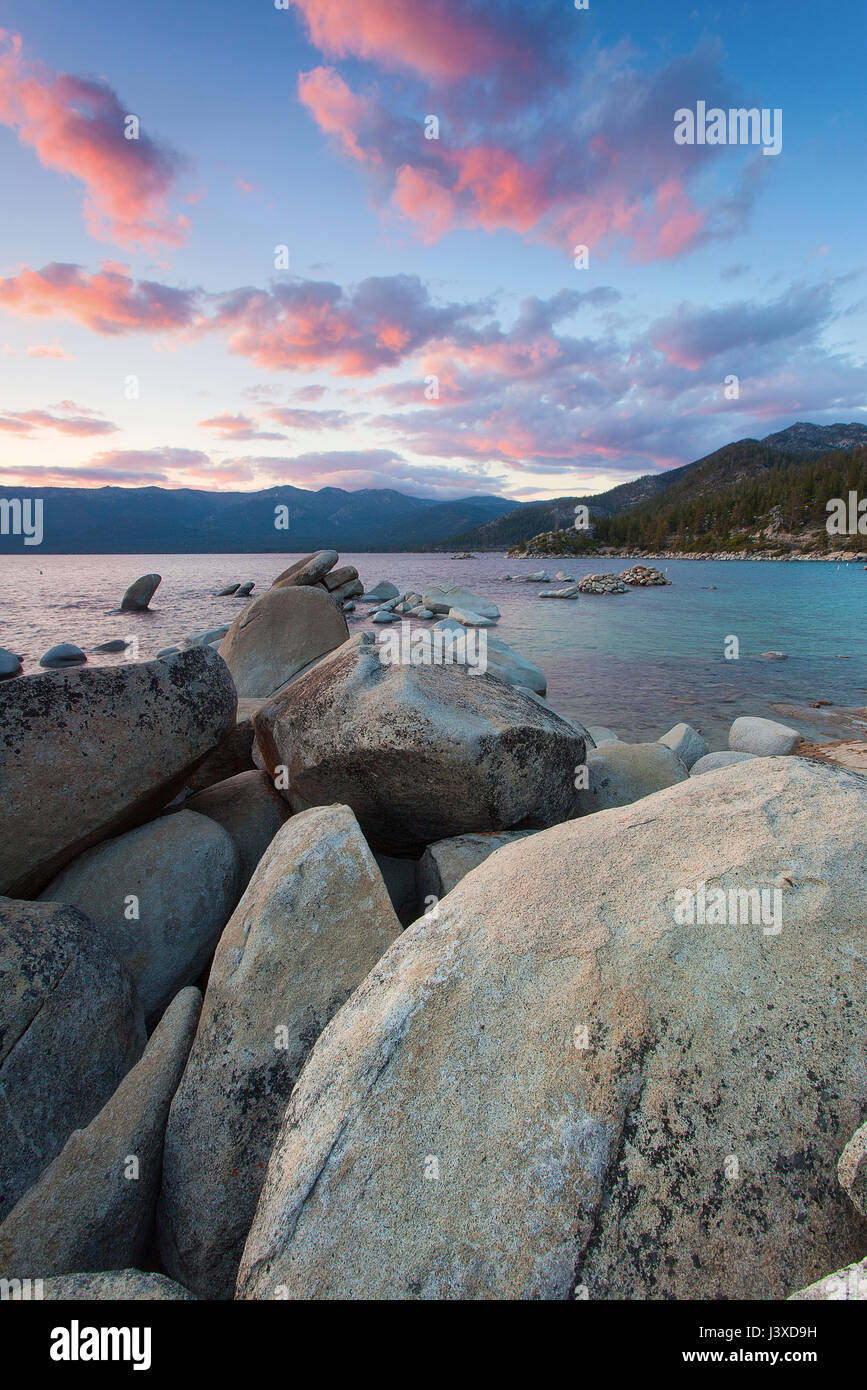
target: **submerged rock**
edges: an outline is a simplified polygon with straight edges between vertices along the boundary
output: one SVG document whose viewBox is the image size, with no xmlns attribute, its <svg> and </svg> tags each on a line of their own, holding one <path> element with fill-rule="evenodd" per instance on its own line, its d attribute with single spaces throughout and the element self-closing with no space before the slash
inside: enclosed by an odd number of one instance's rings
<svg viewBox="0 0 867 1390">
<path fill-rule="evenodd" d="M 39 665 L 44 668 L 57 669 L 84 664 L 87 660 L 86 654 L 78 647 L 73 644 L 65 643 L 53 646 L 40 659 Z"/>
<path fill-rule="evenodd" d="M 0 679 L 7 679 L 20 675 L 22 670 L 21 660 L 19 656 L 0 647 Z"/>
<path fill-rule="evenodd" d="M 161 575 L 152 573 L 140 577 L 130 585 L 124 594 L 121 603 L 121 611 L 145 611 L 161 581 Z"/>
<path fill-rule="evenodd" d="M 496 604 L 475 594 L 471 591 L 460 586 L 445 586 L 439 585 L 426 588 L 422 596 L 424 606 L 436 613 L 457 615 L 451 611 L 456 609 L 479 615 L 480 617 L 495 620 L 500 617 L 500 611 Z"/>
<path fill-rule="evenodd" d="M 388 581 L 381 580 L 368 590 L 363 591 L 361 598 L 363 602 L 377 603 L 398 599 L 400 591 Z"/>
</svg>

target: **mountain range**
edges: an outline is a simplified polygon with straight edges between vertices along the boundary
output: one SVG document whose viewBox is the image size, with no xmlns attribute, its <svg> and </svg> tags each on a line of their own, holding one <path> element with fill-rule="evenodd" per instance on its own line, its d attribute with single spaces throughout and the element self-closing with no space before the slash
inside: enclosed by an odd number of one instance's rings
<svg viewBox="0 0 867 1390">
<path fill-rule="evenodd" d="M 504 497 L 480 495 L 445 502 L 409 496 L 392 489 L 364 489 L 352 492 L 332 487 L 311 491 L 284 485 L 257 492 L 208 492 L 194 489 L 130 488 L 76 488 L 0 489 L 0 499 L 42 499 L 44 537 L 40 553 L 247 553 L 299 552 L 325 547 L 346 551 L 502 550 L 547 531 L 572 527 L 575 506 L 584 503 L 594 518 L 613 518 L 631 511 L 713 497 L 782 469 L 796 469 L 808 459 L 835 451 L 851 451 L 867 445 L 867 426 L 855 423 L 823 426 L 800 422 L 761 440 L 744 439 L 680 468 L 647 475 L 592 496 L 563 497 L 519 505 Z M 26 553 L 21 536 L 0 533 L 0 553 Z M 289 529 L 275 530 L 276 508 L 288 508 Z"/>
</svg>

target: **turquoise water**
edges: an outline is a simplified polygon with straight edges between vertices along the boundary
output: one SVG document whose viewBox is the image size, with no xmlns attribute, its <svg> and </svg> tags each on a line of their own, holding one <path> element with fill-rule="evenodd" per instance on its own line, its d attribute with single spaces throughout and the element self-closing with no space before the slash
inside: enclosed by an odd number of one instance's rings
<svg viewBox="0 0 867 1390">
<path fill-rule="evenodd" d="M 544 567 L 553 579 L 558 570 L 578 577 L 595 570 L 623 571 L 629 561 L 542 562 L 483 555 L 471 561 L 419 554 L 342 555 L 339 563 L 356 565 L 366 585 L 387 577 L 400 587 L 422 589 L 431 582 L 461 583 L 495 600 L 503 616 L 492 634 L 516 647 L 545 670 L 553 707 L 588 724 L 607 724 L 629 740 L 656 737 L 681 719 L 701 727 L 712 748 L 725 746 L 727 726 L 740 713 L 774 714 L 773 703 L 803 704 L 821 698 L 837 706 L 867 706 L 867 571 L 857 564 L 730 561 L 660 561 L 672 587 L 634 590 L 624 596 L 582 596 L 576 602 L 538 599 L 539 584 L 503 582 L 503 574 L 529 574 Z M 194 632 L 232 621 L 245 600 L 214 597 L 214 589 L 254 578 L 259 592 L 295 557 L 289 555 L 57 556 L 20 555 L 0 557 L 0 645 L 25 655 L 25 671 L 36 669 L 40 655 L 58 641 L 72 641 L 86 650 L 113 637 L 136 635 L 142 659 Z M 153 569 L 164 575 L 150 613 L 139 615 L 112 613 L 131 580 Z M 724 644 L 731 635 L 739 638 L 740 659 L 725 660 Z M 369 627 L 369 608 L 361 604 L 350 631 Z M 787 660 L 775 663 L 758 658 L 766 649 L 786 652 Z M 819 720 L 801 731 L 831 737 Z M 121 659 L 89 652 L 91 662 L 107 664 Z"/>
</svg>

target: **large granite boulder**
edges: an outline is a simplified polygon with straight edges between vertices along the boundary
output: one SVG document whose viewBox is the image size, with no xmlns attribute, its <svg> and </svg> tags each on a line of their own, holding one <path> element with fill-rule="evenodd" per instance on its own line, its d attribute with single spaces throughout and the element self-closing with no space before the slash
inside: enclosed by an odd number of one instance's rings
<svg viewBox="0 0 867 1390">
<path fill-rule="evenodd" d="M 860 1119 L 867 1088 L 865 957 L 867 953 L 867 862 L 859 851 L 867 824 L 867 784 L 861 776 L 797 759 L 767 759 L 688 779 L 635 805 L 572 821 L 497 851 L 439 904 L 438 921 L 421 920 L 404 933 L 319 1038 L 293 1093 L 275 1147 L 238 1276 L 240 1298 L 443 1298 L 774 1299 L 864 1255 L 865 1225 L 837 1183 L 837 1156 Z M 743 895 L 779 885 L 782 930 L 764 926 Z M 698 925 L 701 886 L 724 893 L 728 925 Z"/>
<path fill-rule="evenodd" d="M 658 740 L 660 744 L 666 746 L 676 753 L 687 769 L 691 769 L 696 762 L 709 753 L 708 745 L 700 733 L 687 723 L 681 722 L 676 725 Z"/>
<path fill-rule="evenodd" d="M 455 609 L 464 610 L 470 614 L 496 621 L 500 616 L 500 610 L 494 602 L 484 598 L 461 586 L 434 585 L 424 589 L 423 600 L 424 606 L 433 612 L 448 614 Z"/>
<path fill-rule="evenodd" d="M 174 1281 L 161 1274 L 132 1269 L 83 1273 L 73 1273 L 43 1280 L 42 1296 L 45 1301 L 194 1301 L 195 1296 Z"/>
<path fill-rule="evenodd" d="M 184 808 L 90 849 L 67 866 L 45 889 L 41 898 L 78 908 L 101 929 L 132 974 L 148 1020 L 159 1014 L 183 986 L 193 984 L 203 970 L 241 894 L 241 857 L 231 834 L 213 819 Z"/>
<path fill-rule="evenodd" d="M 210 787 L 188 798 L 184 805 L 184 812 L 193 812 L 212 819 L 230 835 L 239 853 L 241 866 L 239 894 L 245 890 L 260 859 L 278 831 L 291 814 L 286 801 L 276 789 L 271 778 L 260 770 L 251 769 Z"/>
<path fill-rule="evenodd" d="M 616 741 L 605 743 L 588 752 L 586 760 L 588 786 L 579 790 L 578 803 L 582 815 L 629 804 L 686 779 L 689 775 L 686 766 L 674 751 L 662 743 L 633 744 Z"/>
<path fill-rule="evenodd" d="M 146 1041 L 142 1008 L 128 971 L 101 932 L 81 912 L 68 907 L 0 898 L 0 1219 L 11 1209 L 63 1146 L 73 1129 L 87 1125 L 140 1057 Z"/>
<path fill-rule="evenodd" d="M 142 1262 L 152 1237 L 161 1170 L 162 1150 L 169 1107 L 185 1065 L 201 1007 L 199 990 L 184 989 L 167 1009 L 141 1057 L 106 1104 L 85 1129 L 76 1129 L 51 1164 L 0 1225 L 0 1275 L 24 1278 L 126 1268 Z"/>
<path fill-rule="evenodd" d="M 220 644 L 219 652 L 231 672 L 240 697 L 267 698 L 309 664 L 342 644 L 348 638 L 348 626 L 337 606 L 321 588 L 280 584 L 273 587 L 251 603 L 237 618 Z"/>
<path fill-rule="evenodd" d="M 790 1295 L 789 1301 L 867 1301 L 867 1257 L 836 1271 Z"/>
<path fill-rule="evenodd" d="M 0 891 L 16 897 L 34 897 L 66 863 L 92 845 L 147 820 L 174 798 L 189 774 L 235 725 L 237 697 L 226 663 L 209 648 L 189 650 L 154 662 L 32 674 L 5 687 L 0 707 L 0 785 L 3 789 L 4 832 L 0 839 Z"/>
<path fill-rule="evenodd" d="M 318 1034 L 400 932 L 386 889 L 353 815 L 346 807 L 332 806 L 309 811 L 288 821 L 270 845 L 220 942 L 210 974 L 202 1016 L 186 1072 L 172 1106 L 166 1140 L 159 1224 L 161 1253 L 166 1271 L 206 1298 L 231 1298 L 237 1267 L 285 1105 L 303 1063 Z"/>
<path fill-rule="evenodd" d="M 338 552 L 331 550 L 320 550 L 298 560 L 277 576 L 271 588 L 280 587 L 312 586 L 323 581 L 339 560 Z"/>
<path fill-rule="evenodd" d="M 798 731 L 779 722 L 756 716 L 741 716 L 734 721 L 729 732 L 729 747 L 732 751 L 745 752 L 758 756 L 787 755 L 793 753 L 802 741 L 802 737 Z"/>
<path fill-rule="evenodd" d="M 842 1187 L 856 1208 L 863 1216 L 867 1217 L 867 1122 L 864 1122 L 848 1142 L 838 1163 L 838 1177 Z"/>
<path fill-rule="evenodd" d="M 584 759 L 585 741 L 576 728 L 524 691 L 455 663 L 422 666 L 383 663 L 373 633 L 359 634 L 283 690 L 252 717 L 268 772 L 285 767 L 285 793 L 295 811 L 339 801 L 353 808 L 365 833 L 382 849 L 408 851 L 447 836 L 478 830 L 540 827 L 575 815 L 574 768 Z"/>
<path fill-rule="evenodd" d="M 522 838 L 531 832 L 502 831 L 468 834 L 442 840 L 428 846 L 418 863 L 417 874 L 417 895 L 422 912 L 431 898 L 440 899 L 450 892 L 469 873 L 497 850 Z"/>
</svg>

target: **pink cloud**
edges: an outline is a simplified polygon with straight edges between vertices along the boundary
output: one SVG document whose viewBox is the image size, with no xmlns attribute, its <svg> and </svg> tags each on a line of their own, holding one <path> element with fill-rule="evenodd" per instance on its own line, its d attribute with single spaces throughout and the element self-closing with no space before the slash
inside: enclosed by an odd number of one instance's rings
<svg viewBox="0 0 867 1390">
<path fill-rule="evenodd" d="M 53 72 L 43 64 L 25 58 L 20 37 L 0 30 L 0 122 L 15 130 L 21 143 L 33 149 L 43 166 L 80 181 L 85 187 L 84 217 L 90 234 L 126 247 L 156 248 L 182 245 L 190 228 L 188 218 L 169 214 L 168 199 L 181 163 L 180 158 L 139 130 L 139 139 L 125 138 L 125 120 L 132 115 L 105 81 Z"/>
<path fill-rule="evenodd" d="M 78 321 L 98 334 L 113 335 L 139 330 L 160 331 L 189 326 L 194 318 L 196 292 L 174 288 L 152 281 L 133 281 L 126 267 L 106 260 L 100 272 L 89 274 L 75 264 L 53 263 L 38 271 L 25 266 L 14 276 L 0 280 L 0 307 L 22 317 L 52 317 Z"/>
<path fill-rule="evenodd" d="M 419 169 L 407 164 L 397 169 L 392 203 L 402 215 L 419 226 L 424 244 L 432 244 L 441 239 L 453 226 L 456 220 L 458 207 L 454 194 L 429 170 Z"/>
<path fill-rule="evenodd" d="M 34 436 L 34 431 L 51 430 L 61 434 L 79 437 L 97 436 L 117 432 L 117 426 L 93 411 L 76 406 L 74 402 L 64 401 L 57 407 L 24 411 L 0 411 L 0 430 L 27 438 Z"/>
<path fill-rule="evenodd" d="M 370 99 L 354 94 L 346 83 L 333 69 L 321 66 L 309 72 L 300 74 L 298 85 L 299 99 L 310 111 L 320 128 L 326 133 L 335 137 L 344 153 L 358 161 L 377 164 L 382 161 L 377 149 L 362 147 L 359 141 L 359 132 L 376 121 L 376 110 Z"/>
<path fill-rule="evenodd" d="M 292 0 L 304 17 L 314 45 L 335 58 L 353 56 L 375 60 L 388 69 L 407 68 L 431 79 L 450 80 L 484 72 L 495 63 L 509 60 L 521 66 L 527 58 L 490 18 L 484 19 L 469 15 L 467 3 L 456 4 L 451 0 Z"/>
<path fill-rule="evenodd" d="M 62 344 L 55 338 L 50 344 L 31 345 L 27 350 L 27 356 L 33 358 L 48 358 L 72 360 L 72 356 L 64 351 Z"/>
<path fill-rule="evenodd" d="M 199 427 L 217 431 L 219 437 L 223 439 L 246 440 L 260 439 L 271 440 L 278 440 L 286 437 L 279 433 L 259 431 L 253 418 L 243 414 L 224 413 L 213 417 L 199 421 Z"/>
</svg>

